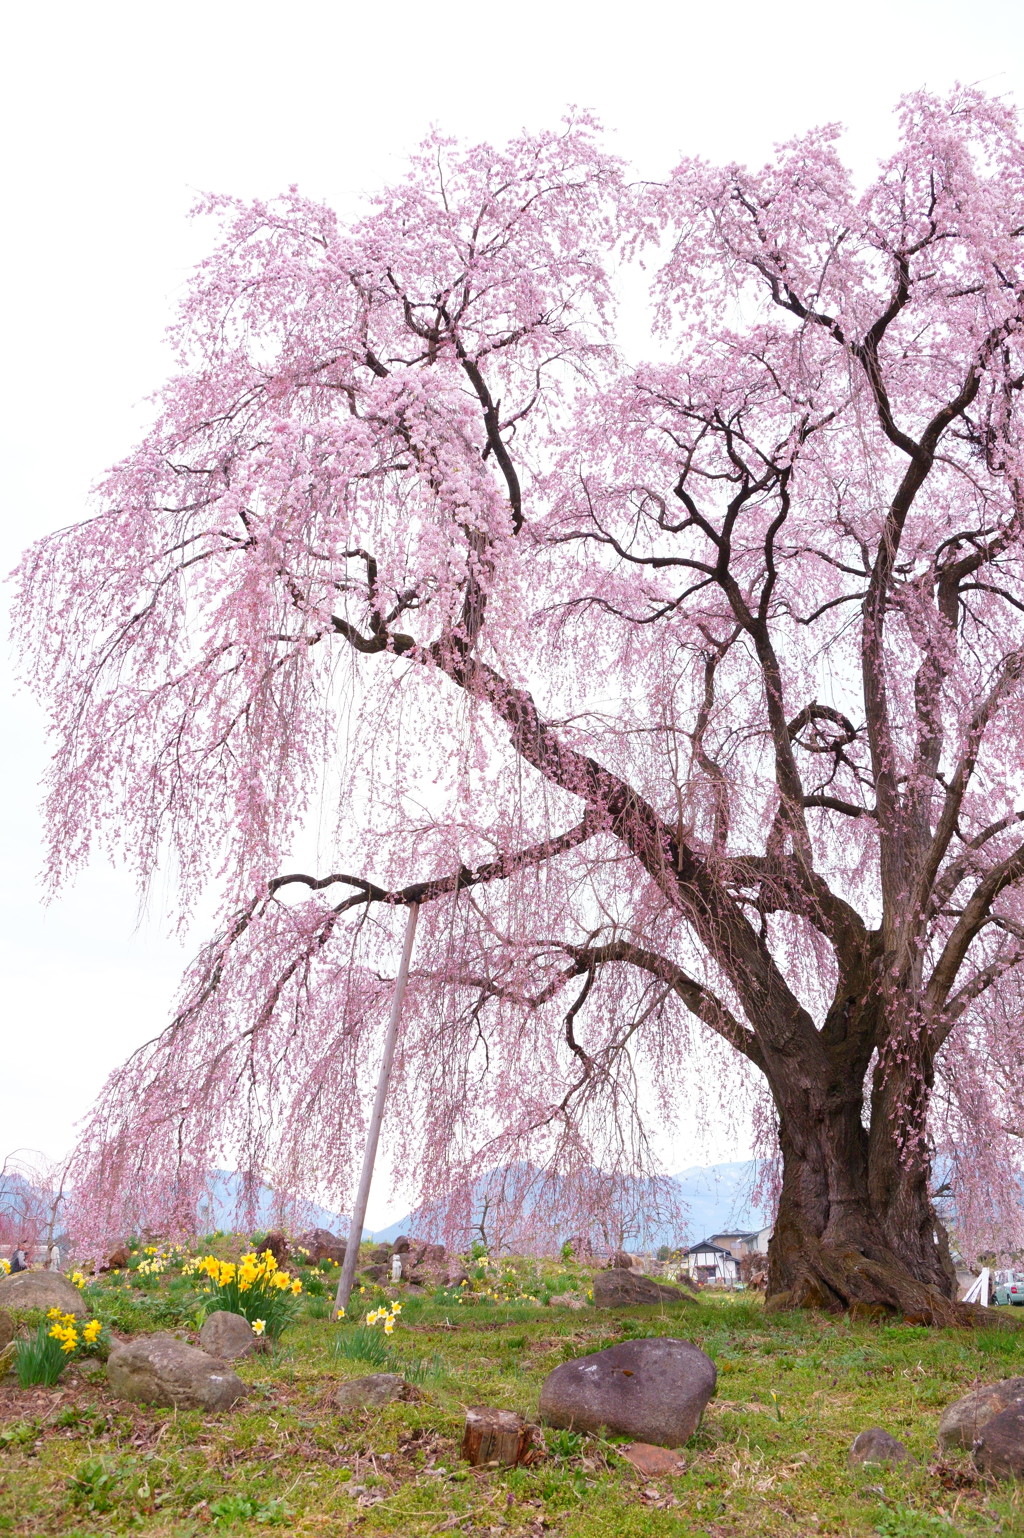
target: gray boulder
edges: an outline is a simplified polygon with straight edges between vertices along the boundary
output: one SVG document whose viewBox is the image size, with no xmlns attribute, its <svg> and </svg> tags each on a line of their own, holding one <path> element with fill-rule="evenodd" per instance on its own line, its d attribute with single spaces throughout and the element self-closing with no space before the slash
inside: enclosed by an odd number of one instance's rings
<svg viewBox="0 0 1024 1538">
<path fill-rule="evenodd" d="M 400 1235 L 395 1239 L 393 1247 L 393 1252 L 399 1254 L 404 1254 L 410 1251 L 412 1246 L 410 1238 L 405 1235 Z"/>
<path fill-rule="evenodd" d="M 666 1302 L 694 1302 L 692 1298 L 675 1287 L 660 1283 L 651 1278 L 625 1268 L 617 1267 L 612 1269 L 598 1271 L 594 1278 L 594 1304 L 599 1307 L 611 1308 L 644 1305 L 654 1305 Z"/>
<path fill-rule="evenodd" d="M 392 1401 L 409 1401 L 419 1397 L 417 1390 L 398 1374 L 388 1373 L 379 1373 L 363 1376 L 343 1383 L 334 1395 L 334 1402 L 342 1411 L 359 1411 L 379 1408 Z"/>
<path fill-rule="evenodd" d="M 640 1442 L 669 1447 L 681 1446 L 695 1433 L 703 1411 L 716 1389 L 717 1375 L 712 1359 L 692 1343 L 672 1338 L 638 1339 L 560 1364 L 545 1380 L 540 1395 L 540 1418 L 554 1427 L 569 1427 L 585 1432 L 598 1432 L 602 1427 Z"/>
<path fill-rule="evenodd" d="M 867 1465 L 893 1465 L 916 1462 L 904 1444 L 880 1427 L 873 1427 L 860 1432 L 854 1440 L 848 1452 L 848 1463 L 851 1469 Z"/>
<path fill-rule="evenodd" d="M 14 1322 L 10 1314 L 6 1312 L 0 1312 L 0 1353 L 13 1342 L 14 1336 Z"/>
<path fill-rule="evenodd" d="M 58 1308 L 79 1318 L 88 1318 L 88 1310 L 77 1287 L 57 1272 L 25 1271 L 0 1278 L 0 1308 L 7 1310 L 21 1310 Z"/>
<path fill-rule="evenodd" d="M 176 1408 L 200 1408 L 214 1411 L 228 1409 L 246 1392 L 242 1381 L 223 1360 L 209 1355 L 166 1333 L 157 1333 L 119 1344 L 111 1353 L 107 1362 L 107 1377 L 112 1390 L 120 1399 Z"/>
<path fill-rule="evenodd" d="M 996 1416 L 1018 1401 L 1024 1400 L 1024 1376 L 1017 1376 L 980 1387 L 957 1400 L 943 1411 L 938 1427 L 938 1441 L 940 1449 L 963 1448 L 970 1450 L 985 1426 Z"/>
<path fill-rule="evenodd" d="M 236 1360 L 249 1355 L 261 1347 L 263 1339 L 255 1334 L 248 1320 L 241 1315 L 232 1312 L 221 1310 L 208 1315 L 199 1332 L 200 1348 L 209 1355 L 227 1361 Z"/>
<path fill-rule="evenodd" d="M 1019 1479 L 1024 1477 L 1024 1401 L 1016 1401 L 1007 1408 L 994 1416 L 985 1424 L 974 1446 L 974 1462 L 979 1469 L 997 1477 Z"/>
</svg>

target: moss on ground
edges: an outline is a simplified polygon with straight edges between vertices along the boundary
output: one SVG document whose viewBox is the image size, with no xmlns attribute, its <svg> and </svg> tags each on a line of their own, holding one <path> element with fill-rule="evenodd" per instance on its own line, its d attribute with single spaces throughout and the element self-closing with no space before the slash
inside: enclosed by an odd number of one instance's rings
<svg viewBox="0 0 1024 1538">
<path fill-rule="evenodd" d="M 391 1345 L 399 1363 L 413 1364 L 423 1398 L 347 1419 L 331 1405 L 337 1383 L 375 1368 L 332 1351 L 338 1331 L 314 1296 L 275 1352 L 239 1364 L 251 1392 L 237 1409 L 217 1417 L 124 1405 L 111 1398 L 104 1378 L 69 1372 L 58 1389 L 21 1391 L 10 1377 L 0 1387 L 0 1533 L 31 1535 L 139 1532 L 159 1538 L 215 1531 L 440 1538 L 441 1534 L 558 1535 L 570 1538 L 649 1538 L 880 1534 L 888 1538 L 920 1538 L 939 1533 L 1024 1534 L 1024 1490 L 977 1476 L 965 1455 L 937 1456 L 934 1436 L 942 1407 L 977 1383 L 1024 1372 L 1024 1332 L 943 1330 L 857 1323 L 802 1312 L 766 1316 L 758 1300 L 704 1295 L 697 1305 L 609 1312 L 553 1306 L 421 1303 L 408 1307 Z M 534 1415 L 544 1375 L 563 1360 L 636 1335 L 670 1334 L 696 1341 L 716 1360 L 718 1393 L 685 1454 L 689 1469 L 679 1479 L 640 1479 L 609 1441 L 555 1433 L 550 1457 L 536 1468 L 497 1472 L 469 1470 L 458 1458 L 464 1408 L 486 1403 Z M 846 1450 L 858 1431 L 879 1424 L 904 1441 L 919 1462 L 910 1472 L 846 1469 Z M 173 1278 L 139 1302 L 141 1328 L 166 1327 Z M 123 1280 L 109 1283 L 111 1311 L 130 1316 Z M 189 1320 L 194 1298 L 179 1296 L 179 1323 Z M 89 1289 L 102 1307 L 104 1288 Z"/>
</svg>

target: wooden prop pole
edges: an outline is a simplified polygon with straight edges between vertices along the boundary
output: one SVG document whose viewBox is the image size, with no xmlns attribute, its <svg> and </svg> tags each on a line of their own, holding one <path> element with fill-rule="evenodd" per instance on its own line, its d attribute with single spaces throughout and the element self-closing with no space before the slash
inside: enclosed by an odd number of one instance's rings
<svg viewBox="0 0 1024 1538">
<path fill-rule="evenodd" d="M 396 982 L 373 1108 L 369 1125 L 360 1180 L 352 1217 L 345 1257 L 335 1299 L 335 1315 L 347 1308 L 353 1287 L 366 1210 L 387 1094 L 420 906 L 414 903 L 410 905 L 399 971 Z"/>
</svg>

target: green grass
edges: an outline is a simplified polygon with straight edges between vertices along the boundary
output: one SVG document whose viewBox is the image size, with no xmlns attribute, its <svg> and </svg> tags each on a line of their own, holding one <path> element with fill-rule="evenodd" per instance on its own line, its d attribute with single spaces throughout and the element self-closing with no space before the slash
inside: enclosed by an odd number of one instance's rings
<svg viewBox="0 0 1024 1538">
<path fill-rule="evenodd" d="M 418 1382 L 421 1399 L 363 1415 L 341 1416 L 331 1402 L 339 1381 L 383 1368 L 345 1344 L 363 1327 L 302 1312 L 274 1351 L 240 1364 L 250 1392 L 237 1409 L 217 1417 L 122 1404 L 109 1395 L 104 1378 L 84 1380 L 71 1370 L 55 1389 L 21 1390 L 12 1375 L 0 1387 L 0 1534 L 43 1535 L 143 1534 L 180 1538 L 205 1532 L 441 1538 L 442 1533 L 581 1538 L 791 1538 L 795 1534 L 932 1538 L 933 1534 L 1024 1535 L 1024 1491 L 974 1475 L 966 1455 L 937 1457 L 934 1434 L 942 1407 L 977 1382 L 1024 1372 L 1024 1331 L 935 1331 L 901 1325 L 871 1326 L 804 1313 L 764 1315 L 758 1300 L 703 1297 L 695 1307 L 614 1312 L 501 1303 L 463 1307 L 411 1300 L 390 1342 L 388 1362 Z M 648 1333 L 693 1339 L 713 1356 L 719 1369 L 718 1392 L 686 1454 L 683 1477 L 646 1482 L 618 1455 L 615 1440 L 549 1432 L 547 1460 L 531 1469 L 479 1473 L 460 1463 L 458 1451 L 466 1405 L 491 1404 L 534 1415 L 545 1374 L 569 1357 Z M 858 1431 L 877 1423 L 902 1439 L 920 1462 L 910 1473 L 846 1470 L 846 1449 Z M 167 1298 L 175 1280 L 163 1281 L 140 1311 L 146 1330 L 175 1307 L 186 1321 L 194 1300 Z M 121 1318 L 136 1317 L 121 1294 L 111 1299 Z"/>
</svg>

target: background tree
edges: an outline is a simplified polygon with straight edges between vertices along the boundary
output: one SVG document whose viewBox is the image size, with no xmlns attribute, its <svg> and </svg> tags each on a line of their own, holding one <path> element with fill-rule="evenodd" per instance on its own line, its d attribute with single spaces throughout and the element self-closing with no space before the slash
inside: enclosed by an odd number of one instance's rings
<svg viewBox="0 0 1024 1538">
<path fill-rule="evenodd" d="M 105 841 L 150 878 L 160 859 L 176 859 L 184 911 L 212 877 L 226 886 L 226 927 L 196 962 L 172 1025 L 110 1081 L 81 1149 L 82 1222 L 93 1231 L 158 1207 L 183 1219 L 217 1150 L 232 1147 L 252 1176 L 338 1187 L 344 1180 L 403 904 L 425 905 L 400 1066 L 398 1160 L 433 1192 L 461 1189 L 483 1165 L 551 1170 L 567 1229 L 591 1222 L 631 1175 L 649 1172 L 648 1127 L 695 1086 L 733 1085 L 723 1061 L 736 1053 L 765 1083 L 783 1165 L 769 1292 L 836 1307 L 861 1298 L 948 1319 L 955 1278 L 928 1184 L 937 1142 L 978 1240 L 995 1221 L 1020 1225 L 1008 1141 L 1020 1125 L 1020 963 L 1024 959 L 1021 642 L 1024 155 L 1011 112 L 976 92 L 904 102 L 897 152 L 858 193 L 827 129 L 786 146 L 763 172 L 684 162 L 665 186 L 626 189 L 586 118 L 498 150 L 429 140 L 404 181 L 350 228 L 294 193 L 272 204 L 209 200 L 224 236 L 194 279 L 176 336 L 181 360 L 147 440 L 102 485 L 96 518 L 46 540 L 25 558 L 20 631 L 58 732 L 49 808 L 55 880 Z M 660 362 L 629 368 L 613 350 L 610 266 L 657 245 Z"/>
</svg>

